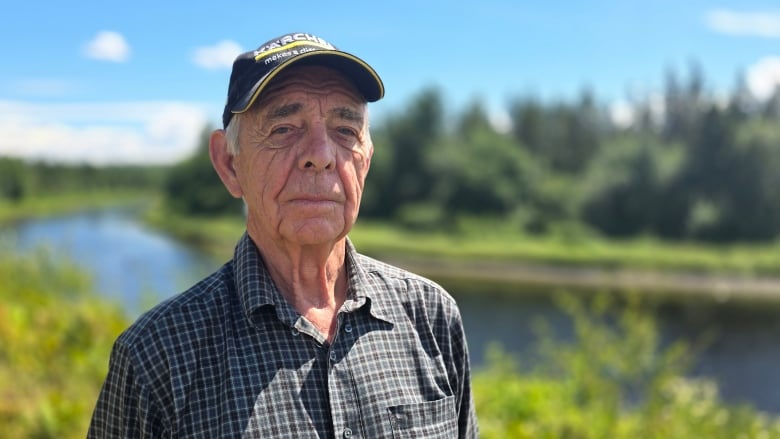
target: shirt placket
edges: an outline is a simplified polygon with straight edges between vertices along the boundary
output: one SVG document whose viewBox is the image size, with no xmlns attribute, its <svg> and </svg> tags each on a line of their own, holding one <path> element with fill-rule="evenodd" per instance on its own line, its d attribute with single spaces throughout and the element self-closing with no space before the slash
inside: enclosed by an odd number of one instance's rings
<svg viewBox="0 0 780 439">
<path fill-rule="evenodd" d="M 328 356 L 328 388 L 333 426 L 335 437 L 349 439 L 362 437 L 362 422 L 358 398 L 353 381 L 351 368 L 347 357 L 347 346 L 352 345 L 354 330 L 348 314 L 342 314 L 339 319 L 338 333 L 329 349 Z M 342 317 L 346 317 L 342 323 Z"/>
</svg>

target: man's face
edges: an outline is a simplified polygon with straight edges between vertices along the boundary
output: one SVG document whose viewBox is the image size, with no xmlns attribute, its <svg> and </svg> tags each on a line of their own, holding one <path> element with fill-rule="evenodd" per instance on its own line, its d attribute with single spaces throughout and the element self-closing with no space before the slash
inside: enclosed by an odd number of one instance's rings
<svg viewBox="0 0 780 439">
<path fill-rule="evenodd" d="M 250 111 L 242 117 L 239 135 L 240 150 L 233 163 L 248 210 L 248 228 L 253 238 L 268 239 L 301 246 L 332 243 L 346 236 L 356 220 L 365 180 L 373 151 L 369 135 L 365 101 L 350 82 L 335 70 L 322 67 L 306 66 L 289 69 L 273 80 Z"/>
</svg>

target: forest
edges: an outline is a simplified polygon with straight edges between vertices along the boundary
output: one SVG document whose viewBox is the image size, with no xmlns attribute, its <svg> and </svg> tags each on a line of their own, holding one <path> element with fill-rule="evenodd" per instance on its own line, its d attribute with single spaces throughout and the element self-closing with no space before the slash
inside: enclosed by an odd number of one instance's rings
<svg viewBox="0 0 780 439">
<path fill-rule="evenodd" d="M 663 94 L 638 99 L 630 105 L 631 120 L 616 122 L 607 106 L 586 89 L 575 102 L 545 102 L 525 96 L 511 98 L 506 108 L 511 124 L 498 129 L 478 99 L 465 108 L 453 110 L 445 107 L 445 96 L 435 88 L 422 90 L 405 106 L 371 125 L 375 150 L 361 208 L 362 217 L 385 221 L 420 230 L 436 229 L 456 232 L 461 218 L 501 220 L 520 233 L 541 234 L 564 228 L 617 238 L 651 236 L 663 239 L 722 243 L 772 241 L 780 235 L 780 147 L 780 91 L 767 101 L 756 100 L 739 81 L 727 97 L 708 91 L 703 73 L 693 66 L 685 76 L 671 70 L 665 77 Z M 0 158 L 0 198 L 12 203 L 37 194 L 109 188 L 131 188 L 163 191 L 170 209 L 188 215 L 218 215 L 241 212 L 241 206 L 226 193 L 209 163 L 207 152 L 207 126 L 191 158 L 171 166 L 135 167 L 130 166 L 94 167 L 89 165 L 67 166 L 48 163 L 27 163 L 17 159 Z"/>
</svg>

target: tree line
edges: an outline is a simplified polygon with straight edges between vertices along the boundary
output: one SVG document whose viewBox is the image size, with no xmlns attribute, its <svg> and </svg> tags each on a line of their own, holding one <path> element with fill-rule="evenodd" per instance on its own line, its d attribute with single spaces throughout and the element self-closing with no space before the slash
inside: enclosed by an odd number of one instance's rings
<svg viewBox="0 0 780 439">
<path fill-rule="evenodd" d="M 127 188 L 157 190 L 166 182 L 169 166 L 144 166 L 128 165 L 96 166 L 88 164 L 68 165 L 41 161 L 29 162 L 16 158 L 0 156 L 0 200 L 9 203 L 16 203 L 38 196 L 55 196 L 59 194 L 99 190 L 123 189 Z"/>
<path fill-rule="evenodd" d="M 561 223 L 580 224 L 611 237 L 657 236 L 665 239 L 725 242 L 771 240 L 780 234 L 780 91 L 764 102 L 752 97 L 740 83 L 726 99 L 707 93 L 702 75 L 695 67 L 685 79 L 673 72 L 667 74 L 663 96 L 633 102 L 633 123 L 617 124 L 587 89 L 575 103 L 544 104 L 532 98 L 516 98 L 507 106 L 512 128 L 506 131 L 496 130 L 479 101 L 451 118 L 446 115 L 441 94 L 434 89 L 419 94 L 404 110 L 389 117 L 374 133 L 376 149 L 362 209 L 365 216 L 402 221 L 420 226 L 446 227 L 461 216 L 497 217 L 512 221 L 523 231 L 542 233 Z"/>
<path fill-rule="evenodd" d="M 495 127 L 482 103 L 476 100 L 463 109 L 448 112 L 441 92 L 434 88 L 422 90 L 406 106 L 373 123 L 372 131 L 375 149 L 360 215 L 422 229 L 458 228 L 460 218 L 501 220 L 521 233 L 546 233 L 559 227 L 575 227 L 613 237 L 655 236 L 665 239 L 722 242 L 772 240 L 780 235 L 780 115 L 780 91 L 767 101 L 754 98 L 740 80 L 726 98 L 707 91 L 703 73 L 693 67 L 686 76 L 668 71 L 661 96 L 640 98 L 631 103 L 631 123 L 613 121 L 608 108 L 586 89 L 572 102 L 544 102 L 529 96 L 512 97 L 506 107 L 510 122 L 505 129 Z M 21 198 L 35 187 L 69 187 L 100 184 L 144 184 L 161 188 L 171 209 L 187 215 L 239 214 L 242 206 L 227 194 L 208 161 L 208 127 L 191 158 L 168 168 L 139 171 L 122 168 L 107 172 L 84 165 L 69 169 L 36 163 L 37 171 L 30 173 L 27 165 L 10 159 L 0 159 L 0 198 Z"/>
</svg>

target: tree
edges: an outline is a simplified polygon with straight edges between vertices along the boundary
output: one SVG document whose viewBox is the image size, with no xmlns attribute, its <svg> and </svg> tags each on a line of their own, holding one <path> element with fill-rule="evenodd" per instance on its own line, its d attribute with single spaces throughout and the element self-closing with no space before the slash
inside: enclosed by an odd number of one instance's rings
<svg viewBox="0 0 780 439">
<path fill-rule="evenodd" d="M 233 198 L 225 188 L 212 166 L 209 156 L 209 139 L 212 128 L 206 126 L 199 139 L 199 143 L 193 155 L 188 159 L 172 167 L 164 186 L 165 199 L 169 208 L 179 213 L 187 215 L 212 215 L 235 214 L 240 213 L 243 207 L 240 201 Z"/>
<path fill-rule="evenodd" d="M 747 240 L 751 241 L 770 240 L 780 236 L 780 194 L 777 190 L 780 186 L 780 128 L 774 123 L 756 119 L 740 126 L 734 137 L 727 174 L 718 176 L 724 182 L 717 195 L 720 205 L 718 221 L 706 229 L 698 231 L 701 238 L 722 241 Z"/>
<path fill-rule="evenodd" d="M 581 214 L 584 221 L 610 236 L 630 236 L 654 231 L 656 216 L 666 209 L 665 200 L 662 195 L 680 170 L 683 156 L 681 148 L 659 143 L 657 139 L 650 137 L 623 136 L 615 139 L 605 145 L 602 153 L 594 161 L 588 170 L 583 182 L 583 196 Z"/>
<path fill-rule="evenodd" d="M 31 174 L 29 169 L 21 160 L 9 158 L 0 158 L 0 199 L 5 199 L 14 202 L 20 201 L 29 195 L 31 187 Z"/>
<path fill-rule="evenodd" d="M 546 109 L 532 99 L 518 100 L 510 104 L 509 113 L 513 123 L 512 134 L 520 146 L 530 151 L 542 162 L 554 170 L 571 174 L 576 174 L 582 171 L 599 149 L 602 127 L 598 109 L 592 95 L 588 90 L 584 90 L 576 106 L 561 103 Z"/>
<path fill-rule="evenodd" d="M 540 168 L 531 155 L 518 147 L 511 137 L 497 133 L 490 124 L 483 108 L 478 102 L 468 108 L 461 117 L 452 136 L 445 138 L 434 148 L 429 149 L 424 163 L 436 176 L 430 200 L 431 205 L 440 206 L 446 220 L 460 215 L 479 216 L 505 216 L 520 208 L 533 208 L 535 186 L 541 176 Z"/>
<path fill-rule="evenodd" d="M 434 89 L 428 89 L 419 94 L 405 111 L 387 118 L 382 129 L 376 131 L 375 153 L 378 164 L 372 158 L 372 169 L 376 167 L 378 172 L 371 171 L 371 184 L 369 193 L 370 201 L 363 205 L 365 215 L 388 218 L 393 216 L 403 204 L 420 202 L 428 198 L 434 177 L 423 164 L 424 153 L 442 137 L 444 113 L 440 93 Z M 391 149 L 390 154 L 383 151 L 376 152 L 377 148 Z"/>
</svg>

